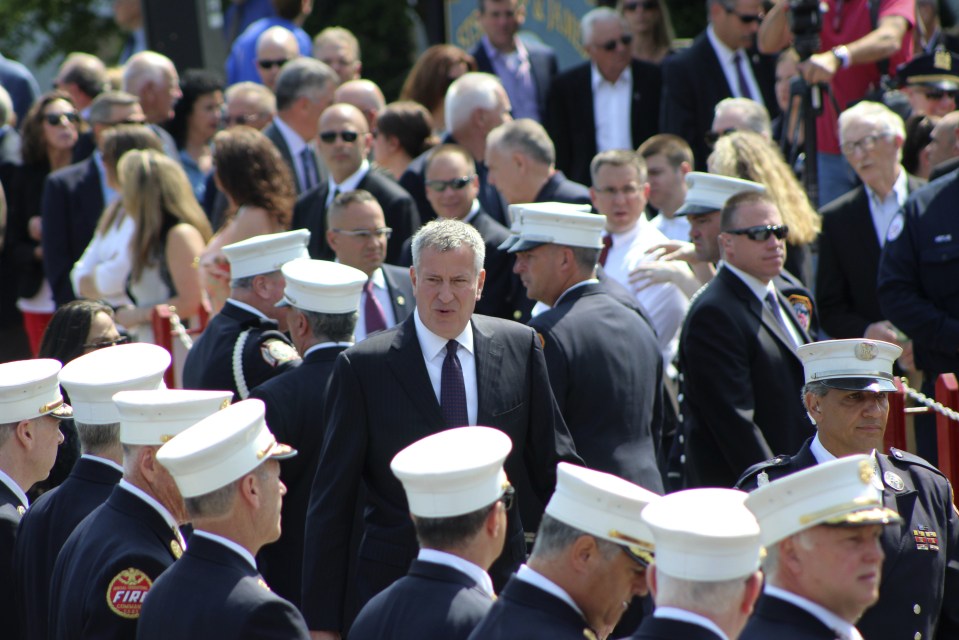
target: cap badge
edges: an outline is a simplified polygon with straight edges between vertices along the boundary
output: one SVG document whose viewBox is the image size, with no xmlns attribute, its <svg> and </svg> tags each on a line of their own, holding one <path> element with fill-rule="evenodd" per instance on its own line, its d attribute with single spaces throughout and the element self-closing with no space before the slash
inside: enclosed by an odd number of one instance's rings
<svg viewBox="0 0 959 640">
<path fill-rule="evenodd" d="M 170 541 L 170 548 L 173 555 L 175 559 L 179 559 L 183 554 L 183 550 L 179 542 L 175 539 Z"/>
<path fill-rule="evenodd" d="M 766 486 L 770 483 L 770 479 L 768 473 L 765 471 L 763 471 L 757 475 L 757 487 L 761 487 Z"/>
<path fill-rule="evenodd" d="M 893 471 L 886 471 L 883 476 L 885 484 L 897 492 L 900 492 L 904 490 L 904 483 L 901 477 Z"/>
<path fill-rule="evenodd" d="M 869 342 L 860 342 L 855 349 L 855 354 L 858 359 L 866 361 L 873 360 L 877 354 L 877 347 L 875 343 Z"/>
<path fill-rule="evenodd" d="M 952 61 L 950 52 L 940 49 L 935 52 L 934 57 L 934 67 L 938 69 L 947 70 L 951 70 Z"/>
<path fill-rule="evenodd" d="M 860 479 L 863 484 L 870 484 L 875 472 L 870 460 L 862 460 L 859 464 L 859 473 Z"/>
<path fill-rule="evenodd" d="M 127 619 L 135 619 L 139 617 L 142 604 L 148 592 L 152 586 L 152 580 L 141 570 L 132 567 L 122 571 L 113 578 L 108 585 L 106 596 L 106 600 L 110 610 L 120 617 Z"/>
<path fill-rule="evenodd" d="M 219 409 L 221 410 L 225 409 L 230 406 L 231 402 L 229 398 L 225 398 L 222 402 Z"/>
<path fill-rule="evenodd" d="M 50 412 L 54 410 L 63 405 L 64 401 L 62 397 L 41 406 L 37 411 L 41 414 L 45 414 Z"/>
</svg>

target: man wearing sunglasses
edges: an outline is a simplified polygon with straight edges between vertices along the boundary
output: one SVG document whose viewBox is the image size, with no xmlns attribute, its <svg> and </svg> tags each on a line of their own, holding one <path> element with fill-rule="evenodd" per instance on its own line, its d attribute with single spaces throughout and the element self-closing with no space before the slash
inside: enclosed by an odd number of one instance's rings
<svg viewBox="0 0 959 640">
<path fill-rule="evenodd" d="M 312 43 L 310 37 L 301 27 L 304 20 L 312 12 L 313 0 L 270 0 L 275 15 L 257 20 L 248 26 L 234 41 L 225 65 L 227 86 L 243 81 L 260 82 L 257 67 L 257 45 L 259 37 L 270 28 L 277 26 L 283 27 L 295 35 L 300 56 L 312 56 Z"/>
<path fill-rule="evenodd" d="M 689 486 L 732 486 L 747 467 L 772 457 L 776 452 L 797 450 L 813 431 L 795 395 L 803 382 L 803 368 L 795 350 L 811 340 L 790 305 L 772 281 L 782 272 L 788 230 L 772 198 L 764 193 L 748 192 L 731 196 L 720 213 L 720 242 L 724 263 L 716 275 L 691 304 L 681 334 L 680 365 L 683 375 L 683 412 L 686 481 Z"/>
<path fill-rule="evenodd" d="M 732 97 L 751 99 L 766 107 L 773 118 L 779 111 L 774 92 L 775 78 L 775 57 L 758 55 L 755 49 L 755 35 L 763 16 L 763 2 L 759 0 L 707 0 L 709 24 L 688 48 L 663 61 L 663 88 L 660 127 L 662 133 L 671 133 L 684 138 L 692 147 L 697 170 L 705 171 L 709 150 L 704 139 L 705 134 L 711 130 L 715 106 L 723 99 Z"/>
<path fill-rule="evenodd" d="M 256 69 L 261 83 L 273 91 L 282 66 L 288 61 L 300 57 L 300 54 L 296 38 L 291 31 L 281 26 L 275 26 L 264 31 L 256 41 Z"/>
<path fill-rule="evenodd" d="M 955 110 L 957 105 L 956 97 L 959 90 L 959 57 L 941 47 L 936 51 L 917 56 L 910 61 L 899 66 L 896 73 L 896 77 L 909 99 L 912 115 L 923 115 L 941 117 Z"/>
</svg>

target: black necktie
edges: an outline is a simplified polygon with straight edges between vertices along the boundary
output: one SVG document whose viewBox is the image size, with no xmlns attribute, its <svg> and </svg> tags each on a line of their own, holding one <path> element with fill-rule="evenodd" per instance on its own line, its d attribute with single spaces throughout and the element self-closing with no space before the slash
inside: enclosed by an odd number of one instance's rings
<svg viewBox="0 0 959 640">
<path fill-rule="evenodd" d="M 739 97 L 753 99 L 753 96 L 749 88 L 749 86 L 743 67 L 743 57 L 740 51 L 734 55 L 733 61 L 736 68 L 737 80 L 739 93 Z"/>
<path fill-rule="evenodd" d="M 443 363 L 441 377 L 440 401 L 442 413 L 448 427 L 456 427 L 469 425 L 465 387 L 461 364 L 456 354 L 458 343 L 454 340 L 449 340 L 446 347 L 446 356 Z"/>
</svg>

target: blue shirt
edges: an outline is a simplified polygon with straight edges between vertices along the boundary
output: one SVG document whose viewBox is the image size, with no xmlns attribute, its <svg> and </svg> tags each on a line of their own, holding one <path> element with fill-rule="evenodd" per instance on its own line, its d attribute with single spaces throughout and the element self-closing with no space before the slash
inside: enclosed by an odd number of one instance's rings
<svg viewBox="0 0 959 640">
<path fill-rule="evenodd" d="M 312 56 L 312 43 L 310 37 L 304 30 L 287 20 L 275 16 L 258 20 L 252 24 L 239 35 L 233 45 L 226 63 L 227 86 L 242 81 L 250 81 L 262 84 L 261 80 L 256 68 L 256 44 L 260 35 L 268 29 L 274 26 L 280 26 L 292 31 L 298 42 L 301 55 L 306 56 Z"/>
<path fill-rule="evenodd" d="M 194 194 L 198 202 L 203 202 L 206 190 L 208 174 L 203 172 L 195 161 L 185 149 L 179 151 L 179 159 L 191 185 Z"/>
<path fill-rule="evenodd" d="M 515 38 L 516 50 L 509 54 L 503 54 L 490 43 L 488 37 L 484 35 L 481 42 L 496 74 L 499 78 L 510 100 L 513 119 L 530 118 L 537 121 L 541 120 L 537 99 L 537 89 L 533 75 L 528 51 L 519 38 Z"/>
</svg>

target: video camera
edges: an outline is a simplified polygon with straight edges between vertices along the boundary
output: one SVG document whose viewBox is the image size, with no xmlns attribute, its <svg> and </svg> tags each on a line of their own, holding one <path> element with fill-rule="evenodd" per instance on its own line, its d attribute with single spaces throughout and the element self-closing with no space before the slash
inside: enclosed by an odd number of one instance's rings
<svg viewBox="0 0 959 640">
<path fill-rule="evenodd" d="M 818 51 L 821 45 L 820 36 L 822 28 L 822 18 L 823 12 L 819 0 L 789 0 L 790 4 L 789 19 L 789 25 L 794 37 L 793 45 L 801 60 L 805 60 Z"/>
</svg>

